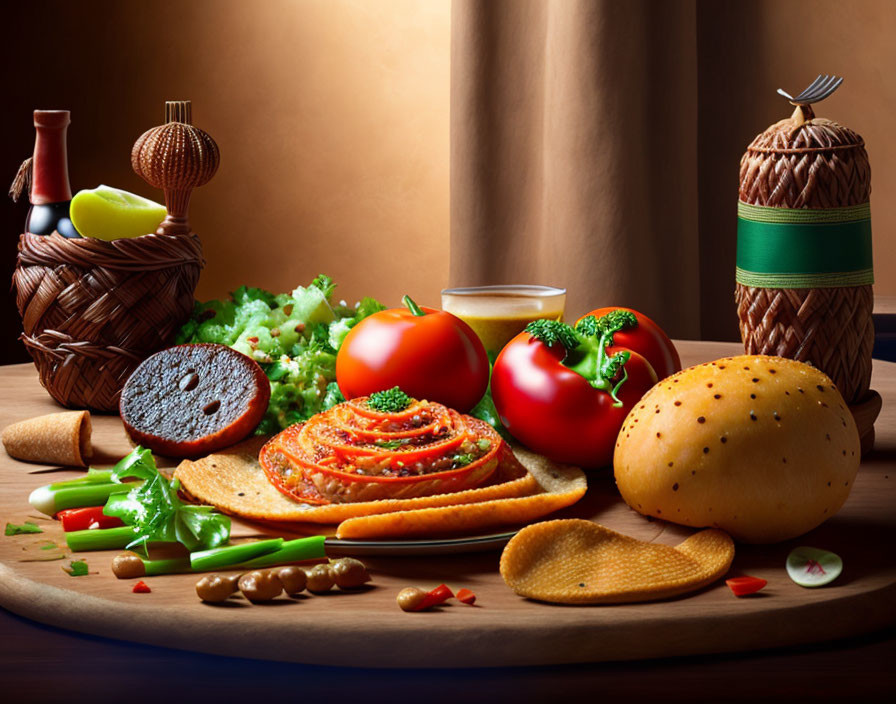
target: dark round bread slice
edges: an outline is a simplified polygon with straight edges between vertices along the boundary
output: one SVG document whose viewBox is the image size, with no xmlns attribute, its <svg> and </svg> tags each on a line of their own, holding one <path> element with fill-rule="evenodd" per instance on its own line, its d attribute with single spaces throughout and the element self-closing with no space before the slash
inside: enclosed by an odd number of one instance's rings
<svg viewBox="0 0 896 704">
<path fill-rule="evenodd" d="M 270 399 L 270 384 L 260 365 L 250 358 L 224 345 L 203 343 L 175 346 L 154 354 L 141 363 L 128 379 L 121 393 L 120 412 L 125 428 L 133 440 L 159 454 L 174 457 L 198 457 L 239 442 L 248 436 L 262 419 Z"/>
</svg>

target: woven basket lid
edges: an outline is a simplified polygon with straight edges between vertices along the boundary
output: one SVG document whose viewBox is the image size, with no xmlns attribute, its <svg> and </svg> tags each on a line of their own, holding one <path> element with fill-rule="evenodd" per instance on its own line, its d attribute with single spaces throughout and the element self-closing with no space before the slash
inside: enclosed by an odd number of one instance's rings
<svg viewBox="0 0 896 704">
<path fill-rule="evenodd" d="M 799 105 L 791 116 L 772 125 L 753 140 L 741 160 L 739 197 L 742 202 L 755 205 L 798 209 L 802 208 L 823 209 L 859 205 L 869 201 L 871 186 L 870 166 L 863 138 L 850 128 L 828 119 L 815 117 L 809 105 Z"/>
</svg>

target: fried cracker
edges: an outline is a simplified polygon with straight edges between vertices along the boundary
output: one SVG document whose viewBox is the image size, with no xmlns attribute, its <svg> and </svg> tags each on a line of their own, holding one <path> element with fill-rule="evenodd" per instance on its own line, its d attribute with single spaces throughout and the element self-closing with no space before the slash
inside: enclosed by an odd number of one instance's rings
<svg viewBox="0 0 896 704">
<path fill-rule="evenodd" d="M 83 410 L 54 413 L 24 420 L 6 427 L 2 433 L 2 442 L 7 453 L 16 459 L 44 464 L 85 467 L 91 455 L 91 421 L 89 411 Z"/>
<path fill-rule="evenodd" d="M 539 491 L 539 482 L 516 461 L 504 462 L 497 471 L 496 483 L 460 492 L 410 499 L 319 505 L 304 504 L 287 497 L 269 482 L 257 459 L 258 453 L 266 438 L 255 437 L 197 461 L 184 461 L 177 467 L 175 474 L 188 494 L 198 501 L 215 506 L 224 512 L 255 520 L 333 524 L 352 518 L 375 514 L 486 501 L 530 495 Z"/>
<path fill-rule="evenodd" d="M 341 539 L 370 539 L 425 536 L 475 531 L 528 522 L 575 503 L 584 495 L 588 485 L 584 474 L 579 468 L 554 464 L 542 456 L 516 449 L 515 453 L 539 484 L 539 492 L 531 495 L 512 498 L 501 498 L 460 505 L 447 505 L 353 518 L 344 521 L 337 527 L 337 537 Z"/>
<path fill-rule="evenodd" d="M 543 522 L 525 527 L 506 546 L 500 561 L 500 572 L 505 581 L 517 594 L 540 601 L 576 604 L 624 603 L 665 599 L 699 589 L 719 579 L 727 572 L 734 557 L 734 543 L 726 533 L 715 529 L 700 531 L 675 547 L 642 542 L 586 520 L 570 519 Z"/>
</svg>

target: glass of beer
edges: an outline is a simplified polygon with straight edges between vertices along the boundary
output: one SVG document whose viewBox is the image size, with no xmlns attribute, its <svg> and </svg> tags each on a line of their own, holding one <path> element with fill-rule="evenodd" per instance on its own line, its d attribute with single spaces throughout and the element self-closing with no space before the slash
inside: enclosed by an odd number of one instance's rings
<svg viewBox="0 0 896 704">
<path fill-rule="evenodd" d="M 442 308 L 465 321 L 478 335 L 488 352 L 496 354 L 531 321 L 544 318 L 562 320 L 565 306 L 566 289 L 534 285 L 493 285 L 487 286 L 445 289 L 441 293 Z"/>
</svg>

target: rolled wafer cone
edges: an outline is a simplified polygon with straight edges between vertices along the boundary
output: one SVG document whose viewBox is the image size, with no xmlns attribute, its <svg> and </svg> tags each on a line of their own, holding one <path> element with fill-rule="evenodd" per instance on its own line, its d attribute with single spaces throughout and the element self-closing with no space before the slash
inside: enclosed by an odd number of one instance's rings
<svg viewBox="0 0 896 704">
<path fill-rule="evenodd" d="M 89 411 L 83 410 L 54 413 L 24 420 L 6 427 L 2 433 L 2 443 L 7 453 L 16 459 L 45 464 L 75 466 L 85 466 L 91 455 L 91 421 Z"/>
</svg>

